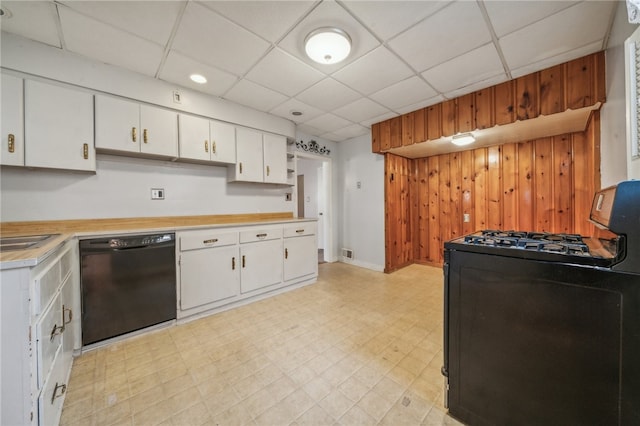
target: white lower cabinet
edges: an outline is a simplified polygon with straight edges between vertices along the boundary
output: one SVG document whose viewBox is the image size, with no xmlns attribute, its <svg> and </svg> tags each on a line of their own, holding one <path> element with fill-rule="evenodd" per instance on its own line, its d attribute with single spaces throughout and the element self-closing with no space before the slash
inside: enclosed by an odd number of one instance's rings
<svg viewBox="0 0 640 426">
<path fill-rule="evenodd" d="M 200 230 L 184 231 L 177 234 L 179 245 L 177 277 L 178 281 L 179 303 L 177 317 L 181 319 L 211 311 L 224 309 L 268 293 L 272 293 L 288 286 L 313 282 L 317 277 L 317 253 L 315 231 L 315 221 L 296 221 L 295 225 L 290 223 L 260 226 L 249 226 L 223 227 Z"/>
<path fill-rule="evenodd" d="M 240 284 L 240 272 L 238 260 L 238 233 L 221 233 L 202 231 L 179 234 L 180 248 L 179 262 L 180 266 L 180 298 L 180 310 L 185 311 L 195 308 L 226 300 L 238 295 Z"/>
<path fill-rule="evenodd" d="M 1 275 L 3 285 L 0 290 L 2 338 L 0 347 L 2 351 L 0 369 L 2 392 L 0 411 L 0 424 L 57 425 L 59 421 L 72 363 L 73 348 L 78 349 L 76 338 L 78 320 L 79 306 L 79 275 L 75 242 L 70 240 L 37 266 L 2 270 Z"/>
</svg>

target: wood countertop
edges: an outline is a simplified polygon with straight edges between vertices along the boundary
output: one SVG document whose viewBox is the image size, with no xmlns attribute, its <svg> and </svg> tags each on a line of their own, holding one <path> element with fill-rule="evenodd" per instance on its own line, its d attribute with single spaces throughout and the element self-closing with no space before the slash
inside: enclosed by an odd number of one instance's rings
<svg viewBox="0 0 640 426">
<path fill-rule="evenodd" d="M 72 238 L 79 236 L 84 236 L 125 233 L 175 231 L 207 227 L 262 224 L 312 220 L 314 219 L 294 218 L 292 212 L 277 212 L 271 213 L 213 215 L 127 218 L 44 221 L 20 222 L 0 222 L 0 236 L 4 237 L 51 234 L 60 234 L 41 246 L 33 249 L 0 252 L 0 269 L 8 269 L 20 267 L 37 265 L 62 244 Z"/>
</svg>

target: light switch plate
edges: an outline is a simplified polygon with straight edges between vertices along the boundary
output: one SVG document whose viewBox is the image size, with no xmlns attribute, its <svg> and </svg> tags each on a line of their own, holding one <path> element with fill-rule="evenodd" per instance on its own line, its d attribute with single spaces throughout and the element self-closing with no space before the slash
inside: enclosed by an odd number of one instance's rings
<svg viewBox="0 0 640 426">
<path fill-rule="evenodd" d="M 162 188 L 152 188 L 151 191 L 151 199 L 154 200 L 163 200 L 165 197 L 165 190 Z"/>
</svg>

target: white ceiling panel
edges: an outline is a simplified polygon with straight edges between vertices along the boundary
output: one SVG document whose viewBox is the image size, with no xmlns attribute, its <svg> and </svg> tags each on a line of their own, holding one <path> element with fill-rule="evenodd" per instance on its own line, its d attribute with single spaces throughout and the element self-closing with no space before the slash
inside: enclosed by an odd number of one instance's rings
<svg viewBox="0 0 640 426">
<path fill-rule="evenodd" d="M 205 6 L 225 16 L 234 22 L 271 42 L 276 42 L 286 34 L 288 30 L 292 27 L 315 6 L 316 1 L 199 1 Z"/>
<path fill-rule="evenodd" d="M 76 0 L 70 1 L 66 0 L 61 3 L 83 14 L 122 30 L 139 36 L 155 43 L 165 46 L 168 41 L 177 18 L 185 5 L 186 1 L 94 1 Z"/>
<path fill-rule="evenodd" d="M 163 47 L 134 35 L 116 29 L 110 26 L 80 14 L 60 4 L 58 7 L 64 40 L 68 50 L 100 61 L 119 66 L 150 76 L 155 76 L 163 55 Z"/>
<path fill-rule="evenodd" d="M 436 12 L 451 2 L 449 1 L 342 1 L 346 8 L 359 17 L 360 21 L 381 39 L 387 40 L 398 34 L 400 31 L 413 25 Z"/>
<path fill-rule="evenodd" d="M 448 6 L 391 40 L 388 45 L 416 70 L 420 72 L 453 58 L 491 41 L 491 36 L 477 3 L 469 1 L 459 1 Z"/>
<path fill-rule="evenodd" d="M 438 94 L 419 77 L 415 76 L 391 86 L 373 94 L 369 97 L 390 109 L 393 110 L 431 98 Z"/>
<path fill-rule="evenodd" d="M 283 49 L 324 73 L 332 73 L 373 49 L 379 45 L 378 40 L 370 33 L 342 7 L 333 1 L 325 1 L 320 4 L 283 38 L 279 45 Z M 307 57 L 304 51 L 304 41 L 309 33 L 321 27 L 336 27 L 346 32 L 352 40 L 352 49 L 349 57 L 340 63 L 331 65 L 318 64 Z"/>
<path fill-rule="evenodd" d="M 0 19 L 1 31 L 16 34 L 97 60 L 209 94 L 291 120 L 309 135 L 340 141 L 356 136 L 371 124 L 499 83 L 510 77 L 518 77 L 622 43 L 623 37 L 608 37 L 612 33 L 627 31 L 624 1 L 464 0 L 455 1 L 417 0 L 173 0 L 93 0 L 1 1 L 0 6 L 9 10 Z M 346 31 L 352 39 L 352 52 L 343 63 L 326 66 L 311 61 L 304 52 L 303 41 L 311 31 L 324 26 L 337 27 Z M 203 74 L 209 81 L 204 85 L 197 85 L 187 78 L 192 73 Z M 616 10 L 625 16 L 612 18 Z M 292 116 L 294 110 L 303 112 L 301 116 Z"/>
<path fill-rule="evenodd" d="M 56 25 L 56 9 L 54 3 L 50 1 L 1 1 L 2 8 L 8 10 L 2 18 L 0 30 L 16 34 L 39 42 L 60 48 L 61 44 Z"/>
<path fill-rule="evenodd" d="M 315 106 L 324 111 L 329 111 L 345 105 L 361 97 L 357 92 L 341 83 L 330 78 L 326 78 L 295 97 L 305 103 Z"/>
<path fill-rule="evenodd" d="M 173 48 L 189 57 L 197 58 L 206 63 L 237 75 L 245 74 L 270 47 L 269 43 L 199 4 L 189 2 L 173 42 Z"/>
<path fill-rule="evenodd" d="M 361 98 L 332 112 L 335 114 L 354 122 L 358 123 L 364 120 L 390 112 L 388 109 L 367 98 Z"/>
<path fill-rule="evenodd" d="M 199 62 L 171 50 L 166 60 L 159 75 L 159 78 L 167 81 L 173 83 L 217 96 L 223 95 L 228 90 L 229 90 L 238 79 L 234 75 Z M 199 84 L 192 81 L 189 76 L 194 73 L 202 75 L 208 80 L 205 84 Z"/>
<path fill-rule="evenodd" d="M 407 78 L 413 75 L 413 71 L 404 63 L 385 47 L 380 46 L 337 72 L 333 76 L 334 78 L 366 95 L 373 93 L 396 82 Z"/>
<path fill-rule="evenodd" d="M 269 113 L 283 117 L 298 123 L 302 123 L 324 114 L 324 112 L 314 107 L 304 103 L 294 98 L 292 98 L 272 109 Z M 293 111 L 297 111 L 303 114 L 298 116 L 292 114 Z"/>
<path fill-rule="evenodd" d="M 465 87 L 476 82 L 485 80 L 500 74 L 504 74 L 504 68 L 493 43 L 488 44 L 425 71 L 422 75 L 437 91 L 444 93 Z M 469 68 L 474 70 L 473 75 L 468 72 Z"/>
<path fill-rule="evenodd" d="M 266 112 L 287 100 L 287 97 L 279 93 L 246 80 L 240 80 L 223 98 Z"/>
<path fill-rule="evenodd" d="M 523 67 L 529 64 L 539 62 L 545 59 L 563 54 L 572 50 L 604 39 L 609 28 L 610 16 L 614 12 L 616 4 L 612 2 L 585 1 L 501 38 L 499 42 L 509 67 L 514 69 Z M 566 23 L 572 21 L 572 26 Z M 526 50 L 522 46 L 527 46 Z"/>
<path fill-rule="evenodd" d="M 308 88 L 319 81 L 323 79 L 325 75 L 289 54 L 275 47 L 246 75 L 248 79 L 287 95 L 292 96 Z"/>
<path fill-rule="evenodd" d="M 327 113 L 308 121 L 304 123 L 308 126 L 314 127 L 318 129 L 322 129 L 328 132 L 332 132 L 339 129 L 346 127 L 354 123 L 352 123 L 335 115 L 330 113 Z"/>
</svg>

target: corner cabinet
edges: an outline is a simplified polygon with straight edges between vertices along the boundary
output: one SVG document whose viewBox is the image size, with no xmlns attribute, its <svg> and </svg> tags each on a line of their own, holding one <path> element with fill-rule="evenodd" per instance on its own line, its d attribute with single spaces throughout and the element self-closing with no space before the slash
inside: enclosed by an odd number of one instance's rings
<svg viewBox="0 0 640 426">
<path fill-rule="evenodd" d="M 1 364 L 2 390 L 0 424 L 19 424 L 42 425 L 58 424 L 60 417 L 71 369 L 73 352 L 79 341 L 79 268 L 77 260 L 77 244 L 72 239 L 37 266 L 3 270 L 1 274 L 3 285 L 0 300 L 2 352 Z"/>
<path fill-rule="evenodd" d="M 166 158 L 173 159 L 178 157 L 178 133 L 177 112 L 157 107 L 137 103 L 108 96 L 96 95 L 95 107 L 96 141 L 96 149 L 109 153 L 117 154 L 146 156 L 154 158 Z"/>
<path fill-rule="evenodd" d="M 186 114 L 179 114 L 179 160 L 195 161 L 206 163 L 235 164 L 236 160 L 236 143 L 235 126 L 223 122 L 213 121 L 207 119 Z"/>
<path fill-rule="evenodd" d="M 179 302 L 177 316 L 178 320 L 228 309 L 272 294 L 315 282 L 318 274 L 317 263 L 317 246 L 315 237 L 316 221 L 302 220 L 277 224 L 227 227 L 185 231 L 176 233 L 178 242 L 177 270 Z"/>
<path fill-rule="evenodd" d="M 94 144 L 93 95 L 90 93 L 32 80 L 24 80 L 25 152 L 24 166 L 86 171 L 96 171 L 96 165 Z"/>
<path fill-rule="evenodd" d="M 287 159 L 286 138 L 283 136 L 266 133 L 244 128 L 236 128 L 236 165 L 228 167 L 228 182 L 249 182 L 287 184 Z"/>
</svg>

